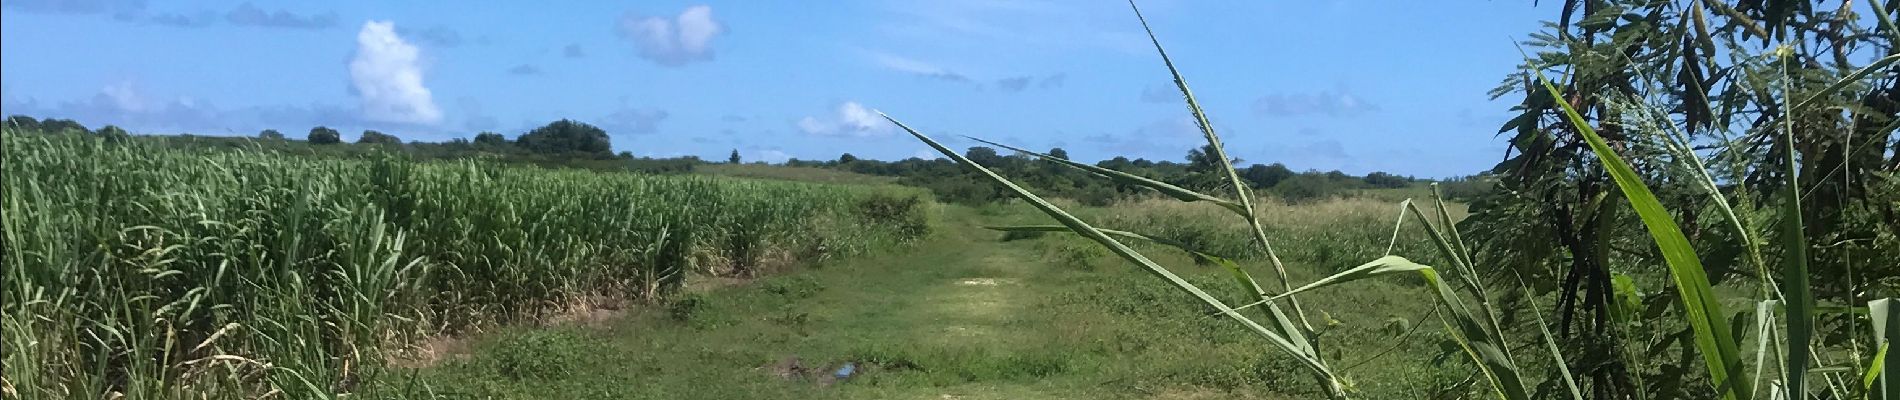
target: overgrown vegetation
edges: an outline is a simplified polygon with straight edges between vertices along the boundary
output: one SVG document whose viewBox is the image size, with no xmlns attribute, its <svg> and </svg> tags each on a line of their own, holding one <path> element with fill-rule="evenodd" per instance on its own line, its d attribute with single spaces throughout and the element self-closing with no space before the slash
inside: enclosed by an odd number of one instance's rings
<svg viewBox="0 0 1900 400">
<path fill-rule="evenodd" d="M 1205 252 L 1209 243 L 1097 227 L 995 172 L 977 154 L 961 155 L 891 118 L 918 139 L 1040 209 L 1062 225 L 999 228 L 1014 231 L 1069 231 L 1098 243 L 1297 359 L 1327 398 L 1348 398 L 1355 391 L 1328 361 L 1296 294 L 1381 275 L 1418 273 L 1440 306 L 1445 332 L 1498 398 L 1757 398 L 1890 398 L 1900 395 L 1900 384 L 1887 383 L 1889 300 L 1874 300 L 1896 270 L 1856 263 L 1853 251 L 1834 251 L 1854 238 L 1819 246 L 1809 238 L 1862 234 L 1854 248 L 1890 260 L 1900 248 L 1891 229 L 1856 232 L 1852 208 L 1882 210 L 1891 217 L 1894 204 L 1861 191 L 1871 179 L 1893 180 L 1900 160 L 1879 167 L 1900 111 L 1900 73 L 1890 66 L 1900 59 L 1900 17 L 1872 2 L 1879 30 L 1861 30 L 1846 3 L 1831 14 L 1801 2 L 1746 3 L 1736 9 L 1717 2 L 1620 2 L 1567 0 L 1557 34 L 1542 34 L 1529 44 L 1549 47 L 1500 91 L 1522 87 L 1525 112 L 1502 129 L 1519 131 L 1512 146 L 1522 152 L 1497 168 L 1512 175 L 1504 190 L 1487 195 L 1469 224 L 1481 251 L 1473 252 L 1441 201 L 1430 216 L 1408 201 L 1401 203 L 1400 227 L 1408 214 L 1423 225 L 1450 268 L 1443 270 L 1389 255 L 1295 288 L 1260 222 L 1249 186 L 1227 160 L 1219 137 L 1157 39 L 1155 45 L 1209 144 L 1199 154 L 1213 156 L 1230 184 L 1211 195 L 1206 184 L 1159 181 L 1044 154 L 1037 156 L 1191 203 L 1209 203 L 1238 215 L 1255 232 L 1252 248 L 1270 259 L 1281 287 L 1263 289 L 1242 266 Z M 1225 265 L 1254 300 L 1235 306 L 1126 245 L 1127 240 L 1178 246 L 1204 263 Z M 1747 270 L 1722 266 L 1753 264 L 1755 291 L 1755 363 L 1746 364 L 1740 347 L 1744 315 L 1727 313 L 1712 283 Z M 1557 299 L 1558 324 L 1548 326 L 1525 274 Z M 1713 210 L 1717 220 L 1693 243 L 1675 219 L 1685 217 L 1696 228 L 1698 210 Z M 1886 53 L 1859 67 L 1851 61 L 1859 45 Z M 1548 262 L 1571 260 L 1568 277 L 1541 274 Z M 1536 332 L 1507 328 L 1506 320 L 1521 320 L 1527 310 Z M 1711 73 L 1732 74 L 1724 92 L 1713 92 Z M 1813 266 L 1851 279 L 1815 282 Z M 1718 39 L 1734 64 L 1711 63 Z M 1546 70 L 1564 73 L 1563 90 L 1544 77 Z M 1580 5 L 1584 14 L 1573 37 L 1569 20 Z M 1751 49 L 1742 42 L 1751 37 L 1777 46 Z M 1832 64 L 1806 51 L 1832 48 Z M 1666 206 L 1651 185 L 1675 191 Z M 1814 207 L 1802 200 L 1822 195 L 1832 204 Z M 1709 11 L 1726 21 L 1711 35 Z M 1556 234 L 1524 234 L 1549 222 Z M 1611 256 L 1616 241 L 1637 247 Z M 1681 71 L 1671 79 L 1656 79 L 1653 71 Z M 1720 163 L 1707 167 L 1701 159 L 1711 153 Z M 1859 326 L 1879 320 L 1871 336 Z M 1731 243 L 1708 258 L 1712 244 Z M 1690 143 L 1713 143 L 1705 154 Z M 1534 351 L 1514 350 L 1520 340 Z M 1550 247 L 1554 235 L 1565 247 Z"/>
<path fill-rule="evenodd" d="M 1124 200 L 1137 200 L 1154 196 L 1154 192 L 1138 185 L 1121 184 L 1094 178 L 1091 173 L 1070 168 L 1057 163 L 1038 160 L 1038 153 L 1066 159 L 1067 152 L 1059 147 L 1040 153 L 991 143 L 997 147 L 979 146 L 967 148 L 963 156 L 1044 191 L 1048 196 L 1074 199 L 1098 206 Z M 972 205 L 987 203 L 1014 197 L 978 175 L 945 158 L 930 159 L 914 158 L 897 161 L 865 160 L 847 155 L 838 160 L 828 161 L 789 160 L 787 166 L 839 169 L 868 175 L 898 177 L 900 183 L 930 189 L 940 200 Z M 1239 170 L 1241 181 L 1252 189 L 1271 194 L 1285 201 L 1302 202 L 1349 196 L 1366 189 L 1407 188 L 1423 180 L 1376 171 L 1360 178 L 1338 171 L 1315 171 L 1296 172 L 1279 163 L 1252 165 Z M 1188 151 L 1185 163 L 1167 160 L 1155 161 L 1117 157 L 1097 162 L 1096 166 L 1198 190 L 1216 190 L 1229 184 L 1220 174 L 1217 160 L 1205 155 L 1210 151 L 1205 147 Z M 998 147 L 1017 154 L 1000 155 Z"/>
<path fill-rule="evenodd" d="M 745 275 L 799 261 L 861 253 L 923 236 L 926 208 L 915 192 L 890 188 L 532 168 L 479 160 L 421 162 L 391 152 L 355 158 L 305 157 L 262 149 L 221 150 L 156 137 L 126 142 L 75 133 L 43 133 L 7 127 L 0 131 L 6 171 L 4 178 L 4 361 L 6 398 L 328 397 L 339 394 L 386 395 L 398 389 L 369 385 L 410 342 L 501 322 L 543 320 L 567 313 L 662 297 L 699 274 Z M 525 349 L 496 361 L 519 376 L 542 374 L 540 349 L 565 339 L 541 338 L 518 344 Z"/>
</svg>

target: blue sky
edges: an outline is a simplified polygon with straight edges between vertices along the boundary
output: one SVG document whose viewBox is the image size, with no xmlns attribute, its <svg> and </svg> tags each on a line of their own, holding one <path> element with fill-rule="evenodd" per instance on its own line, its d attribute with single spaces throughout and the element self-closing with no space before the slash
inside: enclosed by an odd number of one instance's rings
<svg viewBox="0 0 1900 400">
<path fill-rule="evenodd" d="M 1088 161 L 1116 155 L 1177 160 L 1200 141 L 1162 66 L 1125 3 L 1114 1 L 893 1 L 783 2 L 663 1 L 447 4 L 436 2 L 149 2 L 137 0 L 8 0 L 0 12 L 0 113 L 74 118 L 92 127 L 114 123 L 135 132 L 249 135 L 271 127 L 298 138 L 314 124 L 340 128 L 348 139 L 369 128 L 412 140 L 439 141 L 487 130 L 513 135 L 557 118 L 573 118 L 607 128 L 617 149 L 649 156 L 697 155 L 718 160 L 736 148 L 749 160 L 833 159 L 846 151 L 865 158 L 898 159 L 927 154 L 926 147 L 872 117 L 878 109 L 934 135 L 970 135 L 1038 149 L 1061 147 Z M 1298 2 L 1197 2 L 1143 1 L 1143 9 L 1235 155 L 1250 162 L 1281 162 L 1297 170 L 1387 171 L 1422 176 L 1462 175 L 1491 167 L 1504 153 L 1494 129 L 1506 119 L 1511 100 L 1489 101 L 1484 93 L 1511 71 L 1519 56 L 1512 44 L 1558 12 L 1552 4 L 1534 8 L 1530 1 L 1384 2 L 1343 0 Z"/>
</svg>

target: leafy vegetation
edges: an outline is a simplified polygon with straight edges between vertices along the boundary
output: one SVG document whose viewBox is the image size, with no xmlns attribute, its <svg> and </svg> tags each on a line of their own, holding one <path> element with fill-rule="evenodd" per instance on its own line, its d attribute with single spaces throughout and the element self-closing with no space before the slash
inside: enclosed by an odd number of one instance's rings
<svg viewBox="0 0 1900 400">
<path fill-rule="evenodd" d="M 1845 32 L 1858 32 L 1850 13 L 1822 14 L 1796 1 L 1745 5 L 1738 10 L 1710 1 L 1728 19 L 1722 39 L 1751 81 L 1727 89 L 1741 95 L 1712 101 L 1699 51 L 1715 52 L 1700 0 L 1684 8 L 1662 2 L 1569 1 L 1557 34 L 1539 35 L 1531 44 L 1552 47 L 1523 66 L 1524 115 L 1509 122 L 1502 131 L 1519 130 L 1513 145 L 1522 152 L 1499 166 L 1497 173 L 1513 173 L 1505 190 L 1480 195 L 1484 204 L 1469 223 L 1489 249 L 1505 249 L 1504 255 L 1545 257 L 1479 268 L 1478 257 L 1501 254 L 1470 251 L 1442 203 L 1431 217 L 1406 200 L 1401 207 L 1423 225 L 1451 268 L 1442 270 L 1390 255 L 1294 288 L 1260 224 L 1248 191 L 1195 98 L 1156 38 L 1156 47 L 1208 142 L 1191 160 L 1213 159 L 1224 170 L 1232 198 L 1203 194 L 1188 189 L 1214 187 L 1209 180 L 1166 182 L 1081 165 L 1044 154 L 1038 156 L 1165 193 L 1184 202 L 1213 203 L 1234 212 L 1254 227 L 1256 247 L 1272 262 L 1282 287 L 1277 294 L 1262 288 L 1242 266 L 1202 254 L 1200 246 L 1096 227 L 987 167 L 985 152 L 959 155 L 929 137 L 891 119 L 916 138 L 1038 208 L 1069 230 L 1110 250 L 1300 361 L 1330 399 L 1353 396 L 1346 382 L 1324 358 L 1296 294 L 1387 274 L 1418 272 L 1436 294 L 1446 331 L 1500 399 L 1526 399 L 1563 392 L 1574 398 L 1755 398 L 1764 372 L 1773 366 L 1780 378 L 1768 381 L 1770 398 L 1808 398 L 1816 387 L 1828 398 L 1889 397 L 1873 391 L 1873 379 L 1885 370 L 1884 359 L 1862 363 L 1861 316 L 1851 311 L 1865 289 L 1849 280 L 1837 303 L 1849 305 L 1832 326 L 1819 323 L 1810 265 L 1855 262 L 1822 254 L 1809 236 L 1835 234 L 1836 226 L 1814 223 L 1804 195 L 1825 189 L 1838 197 L 1819 214 L 1840 223 L 1841 204 L 1861 204 L 1867 197 L 1853 192 L 1855 179 L 1890 178 L 1900 164 L 1882 169 L 1864 164 L 1841 181 L 1828 181 L 1862 153 L 1877 166 L 1897 112 L 1889 93 L 1900 93 L 1900 76 L 1885 67 L 1900 59 L 1893 51 L 1861 68 L 1851 65 Z M 1745 253 L 1757 270 L 1756 364 L 1744 365 L 1739 341 L 1740 317 L 1726 313 L 1711 280 L 1739 270 L 1709 268 L 1672 213 L 1650 187 L 1651 180 L 1697 194 L 1675 197 L 1675 210 L 1714 208 L 1725 215 L 1741 248 L 1713 261 L 1739 263 Z M 1145 240 L 1178 246 L 1206 262 L 1224 264 L 1254 300 L 1238 306 L 1222 301 L 1122 241 Z M 1502 304 L 1489 290 L 1566 257 L 1574 264 L 1555 293 L 1565 345 L 1559 345 L 1538 311 L 1535 291 Z M 1532 371 L 1511 349 L 1514 336 L 1501 321 L 1529 308 L 1553 368 Z M 1752 35 L 1766 42 L 1787 38 L 1785 28 L 1815 36 L 1794 35 L 1797 44 L 1833 45 L 1833 69 L 1786 43 L 1758 57 L 1739 41 Z M 1724 188 L 1712 175 L 1726 170 L 1707 167 L 1690 144 L 1698 128 L 1719 135 L 1716 146 L 1736 177 Z M 1871 77 L 1887 87 L 1809 116 L 1810 107 Z M 1741 194 L 1742 212 L 1778 218 L 1779 233 L 1766 236 L 1739 217 L 1726 188 Z M 1883 31 L 1855 39 L 1877 47 L 1900 36 L 1886 10 L 1874 4 Z M 1554 218 L 1564 248 L 1556 249 L 1520 233 Z M 1636 315 L 1642 283 L 1673 286 L 1677 296 L 1655 296 L 1641 317 Z M 1609 256 L 1613 238 L 1654 245 L 1657 252 L 1634 251 L 1622 260 Z M 1681 84 L 1655 84 L 1642 68 L 1679 69 Z M 1866 240 L 1878 255 L 1900 250 L 1890 235 Z M 1553 85 L 1543 72 L 1565 66 L 1566 90 Z M 1766 253 L 1752 237 L 1773 237 L 1783 251 Z M 1586 16 L 1571 37 L 1570 16 L 1580 4 Z M 1859 270 L 1881 282 L 1896 269 Z M 1683 353 L 1679 361 L 1655 355 L 1673 345 Z M 1659 276 L 1639 269 L 1660 261 L 1669 268 Z M 1596 110 L 1604 135 L 1578 109 Z M 1523 218 L 1525 208 L 1555 213 L 1549 218 Z M 1668 110 L 1649 104 L 1677 104 L 1682 130 Z M 1633 212 L 1636 223 L 1612 223 L 1615 214 Z M 1238 311 L 1264 308 L 1264 324 Z M 1740 140 L 1726 136 L 1731 124 L 1744 124 Z M 1576 320 L 1595 326 L 1585 334 L 1572 333 Z M 1621 154 L 1633 148 L 1644 163 L 1632 164 Z M 1855 150 L 1855 133 L 1876 137 Z M 1490 208 L 1514 200 L 1518 213 Z M 1831 331 L 1834 342 L 1816 342 L 1817 332 Z M 1780 258 L 1774 276 L 1763 254 Z M 1750 195 L 1749 186 L 1768 186 L 1762 195 Z M 1633 165 L 1657 166 L 1649 177 Z M 1556 195 L 1576 190 L 1583 195 L 1557 200 Z M 1810 374 L 1829 384 L 1806 386 Z M 1575 313 L 1579 308 L 1596 314 L 1586 320 Z M 1864 385 L 1843 385 L 1865 375 Z M 1752 124 L 1737 116 L 1755 113 Z"/>
<path fill-rule="evenodd" d="M 958 151 L 885 116 L 945 158 L 878 161 L 844 153 L 835 160 L 744 165 L 736 149 L 721 163 L 615 154 L 604 130 L 579 121 L 559 120 L 512 139 L 491 131 L 443 143 L 421 143 L 370 130 L 348 145 L 333 128 L 314 127 L 302 142 L 268 130 L 253 138 L 134 136 L 111 124 L 92 131 L 74 121 L 13 116 L 0 136 L 5 162 L 4 390 L 12 397 L 657 397 L 931 397 L 968 394 L 1002 397 L 1167 397 L 1276 395 L 1302 398 L 1897 399 L 1894 296 L 1900 292 L 1900 139 L 1900 2 L 1568 0 L 1554 22 L 1525 41 L 1525 62 L 1491 94 L 1523 97 L 1501 128 L 1512 150 L 1492 171 L 1430 183 L 1390 173 L 1297 172 L 1279 163 L 1239 166 L 1152 29 L 1147 32 L 1206 142 L 1179 162 L 1121 158 L 1079 163 L 1060 147 L 1041 152 L 992 142 Z M 392 368 L 423 341 L 505 325 L 461 357 L 418 368 Z M 652 302 L 614 330 L 526 326 L 629 303 Z M 780 276 L 765 273 L 927 238 L 917 252 Z M 948 201 L 952 233 L 930 238 L 933 199 Z M 762 281 L 730 288 L 687 288 L 696 276 Z"/>
<path fill-rule="evenodd" d="M 369 385 L 415 341 L 512 321 L 540 321 L 569 313 L 660 298 L 697 274 L 749 276 L 796 262 L 863 253 L 922 236 L 928 228 L 918 194 L 895 189 L 689 176 L 663 176 L 510 166 L 489 161 L 417 162 L 395 153 L 360 159 L 304 157 L 264 150 L 218 150 L 156 138 L 125 142 L 90 135 L 22 131 L 10 127 L 0 131 L 5 161 L 5 209 L 4 360 L 8 398 L 256 396 L 325 397 L 341 393 L 388 394 L 395 389 Z M 497 361 L 516 374 L 542 374 L 547 355 L 534 354 L 561 341 L 541 337 Z"/>
</svg>

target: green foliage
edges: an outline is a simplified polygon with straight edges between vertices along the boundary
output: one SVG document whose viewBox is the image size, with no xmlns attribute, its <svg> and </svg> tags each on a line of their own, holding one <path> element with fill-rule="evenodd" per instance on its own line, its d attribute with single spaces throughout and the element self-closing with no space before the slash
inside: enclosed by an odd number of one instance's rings
<svg viewBox="0 0 1900 400">
<path fill-rule="evenodd" d="M 730 154 L 727 160 L 727 164 L 741 164 L 741 157 L 739 153 L 736 149 L 733 149 Z"/>
<path fill-rule="evenodd" d="M 401 138 L 374 130 L 365 130 L 355 143 L 361 144 L 384 145 L 398 145 L 402 144 Z"/>
<path fill-rule="evenodd" d="M 121 142 L 129 139 L 130 135 L 127 131 L 114 125 L 105 125 L 93 133 L 109 141 L 116 142 Z"/>
<path fill-rule="evenodd" d="M 1295 203 L 1310 202 L 1346 196 L 1356 190 L 1364 187 L 1364 180 L 1354 179 L 1336 171 L 1332 173 L 1322 174 L 1310 172 L 1293 176 L 1282 181 L 1278 184 L 1267 189 L 1267 191 L 1286 201 Z"/>
<path fill-rule="evenodd" d="M 889 227 L 904 240 L 920 238 L 929 232 L 928 219 L 926 213 L 926 202 L 921 196 L 907 195 L 874 194 L 863 198 L 857 202 L 857 211 L 861 221 L 869 225 Z"/>
<path fill-rule="evenodd" d="M 484 131 L 474 136 L 473 141 L 474 145 L 485 147 L 500 147 L 512 144 L 502 134 Z"/>
<path fill-rule="evenodd" d="M 4 163 L 5 284 L 0 286 L 7 346 L 3 362 L 10 386 L 28 398 L 71 398 L 115 391 L 136 398 L 190 397 L 194 392 L 257 395 L 276 390 L 296 399 L 354 392 L 353 384 L 380 372 L 386 356 L 409 341 L 501 322 L 538 320 L 584 300 L 639 301 L 675 291 L 693 270 L 731 267 L 701 256 L 744 249 L 754 254 L 788 253 L 822 242 L 828 255 L 851 255 L 898 243 L 903 227 L 857 223 L 860 200 L 890 189 L 693 176 L 660 176 L 567 169 L 527 168 L 488 161 L 426 162 L 391 153 L 362 158 L 304 157 L 260 148 L 217 149 L 193 138 L 143 137 L 117 143 L 92 135 L 43 134 L 2 128 Z"/>
<path fill-rule="evenodd" d="M 528 330 L 507 336 L 493 345 L 493 349 L 485 353 L 485 358 L 479 361 L 487 364 L 502 376 L 517 380 L 555 380 L 564 379 L 576 373 L 575 367 L 570 360 L 581 355 L 583 349 L 582 338 L 573 332 L 561 330 Z"/>
<path fill-rule="evenodd" d="M 274 129 L 264 129 L 258 134 L 257 138 L 261 140 L 266 140 L 281 141 L 287 138 L 280 132 Z"/>
<path fill-rule="evenodd" d="M 39 130 L 51 133 L 87 133 L 91 131 L 90 129 L 76 121 L 69 119 L 48 118 L 38 121 Z"/>
<path fill-rule="evenodd" d="M 676 321 L 683 322 L 690 322 L 700 315 L 707 306 L 708 301 L 703 294 L 690 293 L 670 299 L 666 303 L 667 315 Z"/>
<path fill-rule="evenodd" d="M 1399 176 L 1383 172 L 1376 171 L 1366 175 L 1363 180 L 1366 184 L 1376 188 L 1401 188 L 1409 186 L 1413 180 L 1409 178 Z"/>
<path fill-rule="evenodd" d="M 11 115 L 5 121 L 5 126 L 9 128 L 30 131 L 41 131 L 42 129 L 40 121 L 30 116 L 22 115 Z"/>
<path fill-rule="evenodd" d="M 592 125 L 567 119 L 562 119 L 534 129 L 516 139 L 516 145 L 531 152 L 550 154 L 567 154 L 598 158 L 607 158 L 612 156 L 612 148 L 610 140 L 605 131 Z"/>
<path fill-rule="evenodd" d="M 312 127 L 306 137 L 306 141 L 311 144 L 320 145 L 338 144 L 342 142 L 339 131 L 323 126 Z"/>
<path fill-rule="evenodd" d="M 1830 314 L 1810 304 L 1858 304 L 1892 284 L 1900 269 L 1865 261 L 1900 257 L 1891 229 L 1869 225 L 1898 208 L 1882 203 L 1879 181 L 1900 165 L 1891 162 L 1893 122 L 1900 116 L 1900 81 L 1891 79 L 1897 33 L 1887 22 L 1893 14 L 1878 1 L 1816 7 L 1805 2 L 1671 2 L 1611 1 L 1567 3 L 1559 21 L 1530 36 L 1522 71 L 1506 77 L 1492 96 L 1523 95 L 1500 132 L 1511 141 L 1509 157 L 1476 181 L 1496 188 L 1471 198 L 1473 214 L 1466 222 L 1498 274 L 1523 275 L 1537 294 L 1557 296 L 1558 335 L 1567 337 L 1564 352 L 1584 391 L 1610 397 L 1760 397 L 1778 387 L 1787 398 L 1858 398 L 1840 370 L 1822 367 L 1842 352 L 1859 354 L 1855 316 Z M 1739 322 L 1748 318 L 1720 313 L 1726 286 L 1735 286 L 1758 305 L 1754 374 L 1745 376 Z M 1610 294 L 1612 287 L 1675 287 L 1680 296 L 1623 296 Z M 1684 346 L 1681 361 L 1644 356 L 1666 346 Z M 1874 18 L 1842 18 L 1869 8 Z M 1669 274 L 1656 274 L 1655 265 L 1667 265 Z"/>
<path fill-rule="evenodd" d="M 1256 189 L 1269 189 L 1294 176 L 1294 172 L 1280 163 L 1274 163 L 1269 165 L 1253 164 L 1239 171 L 1241 178 L 1245 180 Z"/>
</svg>

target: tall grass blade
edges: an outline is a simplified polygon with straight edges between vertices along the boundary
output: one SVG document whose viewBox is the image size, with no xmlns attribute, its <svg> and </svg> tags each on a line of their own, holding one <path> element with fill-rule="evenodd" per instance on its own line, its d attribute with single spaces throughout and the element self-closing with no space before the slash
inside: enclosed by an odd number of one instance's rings
<svg viewBox="0 0 1900 400">
<path fill-rule="evenodd" d="M 1784 114 L 1793 115 L 1811 105 L 1820 99 L 1840 90 L 1857 81 L 1879 71 L 1883 68 L 1900 60 L 1900 54 L 1892 54 L 1877 60 L 1829 85 L 1821 90 L 1810 95 L 1797 103 Z"/>
<path fill-rule="evenodd" d="M 1242 207 L 1241 212 L 1247 221 L 1256 241 L 1267 255 L 1284 290 L 1291 291 L 1292 283 L 1255 213 L 1253 197 L 1247 185 L 1239 176 L 1218 135 L 1181 74 L 1170 58 L 1133 0 L 1129 0 L 1129 4 L 1168 70 L 1176 86 L 1180 91 L 1197 126 L 1208 143 L 1212 153 L 1205 156 L 1215 158 Z M 1287 300 L 1300 324 L 1300 329 L 1309 334 L 1313 331 L 1301 305 L 1295 297 Z"/>
<path fill-rule="evenodd" d="M 1881 344 L 1870 360 L 1869 365 L 1864 369 L 1861 384 L 1862 393 L 1867 393 L 1867 398 L 1872 399 L 1881 398 L 1885 396 L 1877 396 L 1874 392 L 1875 384 L 1884 373 L 1886 365 L 1883 361 L 1885 359 L 1890 347 L 1885 344 Z"/>
<path fill-rule="evenodd" d="M 1531 397 L 1521 378 L 1519 368 L 1505 350 L 1507 346 L 1503 337 L 1487 329 L 1481 319 L 1473 314 L 1463 301 L 1438 274 L 1434 268 L 1397 256 L 1385 256 L 1267 299 L 1268 301 L 1314 290 L 1359 280 L 1400 273 L 1413 272 L 1419 273 L 1434 291 L 1437 299 L 1450 314 L 1449 319 L 1441 317 L 1447 331 L 1479 368 L 1490 382 L 1493 390 L 1500 398 L 1508 400 L 1526 400 Z"/>
<path fill-rule="evenodd" d="M 1547 351 L 1551 354 L 1553 362 L 1559 373 L 1559 377 L 1564 385 L 1572 400 L 1583 400 L 1582 392 L 1577 385 L 1577 381 L 1570 370 L 1567 361 L 1549 329 L 1539 310 L 1542 306 L 1534 302 L 1535 296 L 1531 291 L 1529 287 L 1520 281 L 1520 287 L 1524 292 L 1524 298 L 1531 302 L 1530 309 L 1534 317 Z"/>
<path fill-rule="evenodd" d="M 1619 157 L 1542 73 L 1534 70 L 1541 84 L 1552 98 L 1563 110 L 1567 119 L 1581 134 L 1641 219 L 1666 261 L 1685 310 L 1685 317 L 1695 333 L 1695 341 L 1718 391 L 1724 399 L 1737 400 L 1752 398 L 1753 393 L 1747 380 L 1738 379 L 1743 368 L 1734 336 L 1724 320 L 1725 314 L 1709 283 L 1706 274 L 1693 248 L 1672 217 L 1631 166 Z"/>
<path fill-rule="evenodd" d="M 1806 377 L 1810 361 L 1809 347 L 1814 328 L 1814 301 L 1809 283 L 1809 269 L 1807 263 L 1807 248 L 1800 202 L 1801 198 L 1797 176 L 1797 169 L 1792 128 L 1784 124 L 1781 146 L 1785 160 L 1783 172 L 1787 180 L 1782 186 L 1784 198 L 1781 205 L 1780 241 L 1783 249 L 1782 260 L 1782 296 L 1786 308 L 1787 352 L 1784 368 L 1784 383 L 1789 394 L 1796 398 L 1806 398 Z"/>
<path fill-rule="evenodd" d="M 1878 346 L 1882 351 L 1872 360 L 1870 370 L 1879 369 L 1877 383 L 1870 392 L 1869 399 L 1886 400 L 1900 400 L 1900 376 L 1896 376 L 1895 368 L 1900 366 L 1900 354 L 1893 353 L 1890 349 L 1896 342 L 1900 342 L 1900 300 L 1885 298 L 1868 302 L 1869 315 L 1872 321 L 1872 329 Z"/>
<path fill-rule="evenodd" d="M 1763 300 L 1756 303 L 1755 321 L 1757 346 L 1754 366 L 1766 365 L 1766 357 L 1777 349 L 1771 349 L 1771 344 L 1775 342 L 1773 338 L 1778 336 L 1774 328 L 1774 310 L 1779 302 L 1778 300 Z M 1764 387 L 1762 381 L 1766 368 L 1757 367 L 1754 372 L 1752 381 L 1756 388 Z"/>
<path fill-rule="evenodd" d="M 923 134 L 880 112 L 881 116 L 954 161 L 973 169 L 1006 188 L 1073 231 L 1104 246 L 1117 255 L 1138 265 L 1146 271 L 1167 282 L 1265 338 L 1272 344 L 1287 352 L 1313 372 L 1322 383 L 1328 396 L 1334 398 L 1345 398 L 1343 382 L 1332 372 L 1330 368 L 1305 347 L 1242 315 L 1238 311 L 1105 233 L 983 166 L 970 160 Z"/>
</svg>

